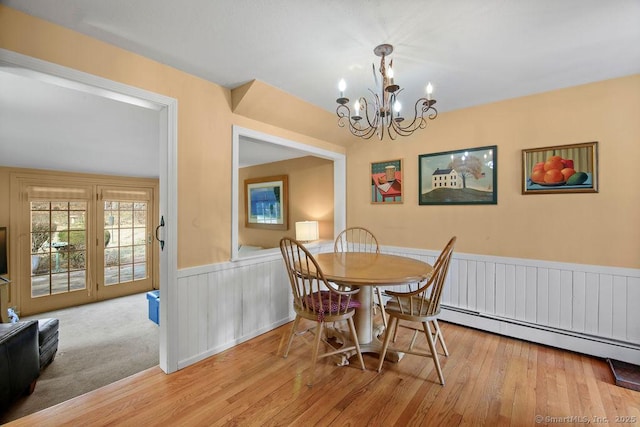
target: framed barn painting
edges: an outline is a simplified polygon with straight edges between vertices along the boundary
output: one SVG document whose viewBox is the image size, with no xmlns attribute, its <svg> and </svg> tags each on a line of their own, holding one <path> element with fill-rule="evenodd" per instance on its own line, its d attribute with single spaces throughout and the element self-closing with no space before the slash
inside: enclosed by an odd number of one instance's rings
<svg viewBox="0 0 640 427">
<path fill-rule="evenodd" d="M 402 161 L 402 159 L 371 163 L 370 179 L 371 193 L 371 203 L 385 204 L 396 203 L 403 203 Z"/>
<path fill-rule="evenodd" d="M 456 205 L 479 204 L 497 204 L 497 145 L 475 148 L 420 155 L 418 167 L 419 171 L 419 205 Z"/>
<path fill-rule="evenodd" d="M 574 144 L 522 150 L 522 194 L 544 194 L 561 193 L 598 192 L 598 163 L 597 142 Z"/>
<path fill-rule="evenodd" d="M 268 177 L 249 179 L 245 180 L 245 226 L 249 228 L 256 228 L 280 230 L 288 230 L 288 177 L 285 175 Z"/>
</svg>

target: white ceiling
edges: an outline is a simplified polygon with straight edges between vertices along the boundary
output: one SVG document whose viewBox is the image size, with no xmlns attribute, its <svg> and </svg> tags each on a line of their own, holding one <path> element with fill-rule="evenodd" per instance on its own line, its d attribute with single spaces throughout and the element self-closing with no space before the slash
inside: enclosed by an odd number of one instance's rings
<svg viewBox="0 0 640 427">
<path fill-rule="evenodd" d="M 524 0 L 516 1 L 494 0 L 353 0 L 349 1 L 327 0 L 320 2 L 284 0 L 190 0 L 186 2 L 167 0 L 122 0 L 100 1 L 74 0 L 0 0 L 5 5 L 148 57 L 229 88 L 257 79 L 330 111 L 335 112 L 338 79 L 345 78 L 348 86 L 345 96 L 368 95 L 368 88 L 374 88 L 371 63 L 379 64 L 372 48 L 381 43 L 391 43 L 395 48 L 393 56 L 396 83 L 403 87 L 404 105 L 423 95 L 426 82 L 431 81 L 440 112 L 632 74 L 640 72 L 640 0 Z M 66 99 L 59 96 L 56 108 Z M 0 104 L 2 114 L 7 104 Z"/>
<path fill-rule="evenodd" d="M 157 111 L 97 95 L 76 84 L 72 86 L 66 81 L 11 67 L 0 67 L 0 165 L 18 167 L 130 176 L 159 177 L 159 115 Z"/>
<path fill-rule="evenodd" d="M 308 156 L 308 152 L 285 146 L 277 145 L 254 139 L 242 136 L 239 142 L 239 166 L 240 168 L 290 159 Z"/>
</svg>

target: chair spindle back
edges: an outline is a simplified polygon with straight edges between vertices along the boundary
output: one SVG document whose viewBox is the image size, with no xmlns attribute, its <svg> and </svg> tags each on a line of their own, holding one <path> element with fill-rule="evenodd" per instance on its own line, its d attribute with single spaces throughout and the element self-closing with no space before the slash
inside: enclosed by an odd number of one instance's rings
<svg viewBox="0 0 640 427">
<path fill-rule="evenodd" d="M 338 236 L 334 244 L 334 252 L 359 252 L 380 253 L 379 245 L 377 240 L 373 233 L 367 229 L 362 227 L 351 227 L 342 231 Z"/>
<path fill-rule="evenodd" d="M 418 314 L 422 316 L 433 316 L 439 312 L 442 293 L 446 279 L 449 270 L 449 266 L 456 240 L 456 236 L 452 237 L 438 257 L 433 267 L 433 271 L 426 282 L 413 291 L 405 292 L 396 292 L 387 290 L 387 294 L 393 297 L 399 305 L 402 312 L 406 312 L 406 314 Z"/>
<path fill-rule="evenodd" d="M 313 313 L 321 320 L 327 315 L 342 315 L 354 307 L 355 301 L 352 301 L 352 296 L 357 293 L 359 289 L 344 291 L 339 290 L 326 280 L 317 262 L 310 252 L 299 242 L 293 239 L 285 237 L 280 240 L 280 247 L 293 293 L 295 309 L 308 313 Z"/>
</svg>

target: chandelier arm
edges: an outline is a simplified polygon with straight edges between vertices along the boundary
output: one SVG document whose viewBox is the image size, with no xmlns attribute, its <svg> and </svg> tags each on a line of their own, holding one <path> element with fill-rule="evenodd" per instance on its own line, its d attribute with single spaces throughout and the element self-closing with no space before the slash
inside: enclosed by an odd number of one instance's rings
<svg viewBox="0 0 640 427">
<path fill-rule="evenodd" d="M 382 102 L 379 95 L 374 92 L 370 89 L 368 89 L 373 96 L 374 104 L 373 103 L 374 117 L 374 121 L 372 124 L 369 120 L 369 125 L 373 127 L 375 124 L 376 128 L 380 122 L 381 116 L 380 112 L 383 111 L 384 105 L 384 92 L 382 95 Z"/>
<path fill-rule="evenodd" d="M 369 139 L 373 136 L 375 132 L 375 128 L 369 127 L 365 128 L 359 129 L 355 129 L 355 131 L 352 131 L 352 134 L 361 137 L 365 139 Z"/>
<path fill-rule="evenodd" d="M 346 125 L 345 121 L 350 124 L 350 110 L 348 106 L 344 104 L 339 104 L 337 108 L 336 109 L 336 113 L 338 117 L 338 126 L 341 127 L 345 127 Z"/>
<path fill-rule="evenodd" d="M 395 140 L 398 133 L 394 131 L 396 130 L 393 126 L 394 120 L 391 120 L 386 126 L 382 126 L 382 131 L 380 136 L 380 140 L 384 139 L 383 138 L 384 132 L 384 128 L 386 127 L 387 129 L 387 133 L 389 137 L 391 140 Z M 391 131 L 393 130 L 394 132 Z"/>
<path fill-rule="evenodd" d="M 438 112 L 436 108 L 432 106 L 431 105 L 430 110 L 434 110 L 433 111 L 428 117 L 430 120 L 434 120 L 438 116 Z"/>
<path fill-rule="evenodd" d="M 398 124 L 397 127 L 404 136 L 409 135 L 419 129 L 424 129 L 427 124 L 427 119 L 432 120 L 437 116 L 437 110 L 432 106 L 434 102 L 421 97 L 416 103 L 414 107 L 414 117 L 413 121 L 405 126 Z"/>
<path fill-rule="evenodd" d="M 368 125 L 368 127 L 374 127 L 377 121 L 377 116 L 374 115 L 374 119 L 372 124 L 369 112 L 369 104 L 366 99 L 366 98 L 363 97 L 359 100 L 361 108 L 364 110 L 364 118 L 365 118 Z M 375 111 L 375 106 L 377 103 L 377 101 L 374 105 L 374 109 Z"/>
<path fill-rule="evenodd" d="M 376 127 L 378 136 L 381 141 L 384 139 L 385 127 L 390 138 L 394 141 L 395 137 L 391 131 L 391 123 L 393 122 L 389 99 L 393 97 L 393 94 L 386 93 L 385 89 L 387 82 L 386 69 L 384 72 L 380 71 L 383 76 L 383 81 L 381 97 L 382 101 L 378 103 L 377 112 L 378 112 L 377 119 L 378 124 Z M 382 66 L 385 64 L 382 61 Z M 384 55 L 382 60 L 384 61 Z"/>
<path fill-rule="evenodd" d="M 370 125 L 364 128 L 359 125 L 359 120 L 353 119 L 351 115 L 351 111 L 347 103 L 339 104 L 336 109 L 336 113 L 338 117 L 338 127 L 348 127 L 349 131 L 355 136 L 367 139 L 371 138 L 375 132 L 375 128 Z M 366 105 L 366 100 L 364 100 L 364 104 Z"/>
<path fill-rule="evenodd" d="M 403 128 L 408 129 L 406 130 L 412 129 L 411 133 L 420 128 L 426 127 L 426 123 L 424 117 L 425 110 L 424 106 L 429 104 L 425 104 L 426 98 L 421 98 L 416 101 L 414 108 L 414 118 L 412 122 L 408 125 Z M 423 105 L 419 107 L 420 103 Z"/>
<path fill-rule="evenodd" d="M 436 118 L 438 113 L 435 107 L 433 107 L 436 101 L 423 98 L 420 99 L 425 101 L 422 107 L 422 114 L 423 116 L 431 111 L 432 112 L 426 116 L 431 120 L 435 119 Z"/>
<path fill-rule="evenodd" d="M 360 127 L 361 131 L 365 138 L 368 139 L 372 137 L 378 125 L 378 116 L 374 113 L 372 122 L 369 109 L 369 104 L 366 99 L 367 98 L 362 97 L 359 101 L 361 106 L 364 110 L 364 118 L 366 119 L 367 127 Z M 374 104 L 373 108 L 376 109 L 377 102 L 377 98 L 374 98 L 376 102 Z"/>
<path fill-rule="evenodd" d="M 412 128 L 408 126 L 404 127 L 400 126 L 398 122 L 394 121 L 390 124 L 390 126 L 397 135 L 402 136 L 408 136 L 410 135 L 419 128 L 416 126 Z"/>
</svg>

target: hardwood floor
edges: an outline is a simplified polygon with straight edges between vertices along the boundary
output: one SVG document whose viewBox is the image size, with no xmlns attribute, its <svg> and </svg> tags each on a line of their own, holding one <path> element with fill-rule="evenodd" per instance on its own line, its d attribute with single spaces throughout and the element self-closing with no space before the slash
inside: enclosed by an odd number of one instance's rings
<svg viewBox="0 0 640 427">
<path fill-rule="evenodd" d="M 506 425 L 516 426 L 595 423 L 606 419 L 610 425 L 640 425 L 640 393 L 616 386 L 606 361 L 590 357 L 440 322 L 451 356 L 440 358 L 446 382 L 445 386 L 440 385 L 431 359 L 408 355 L 397 364 L 386 362 L 380 375 L 376 372 L 377 356 L 365 355 L 366 371 L 359 370 L 356 364 L 338 368 L 330 359 L 319 360 L 315 386 L 305 386 L 311 349 L 303 344 L 312 337 L 296 337 L 288 358 L 281 358 L 282 349 L 290 324 L 279 328 L 168 376 L 157 367 L 16 421 L 10 426 L 113 425 L 283 426 L 292 425 L 409 426 Z M 398 339 L 405 339 L 409 331 L 401 330 Z"/>
</svg>

